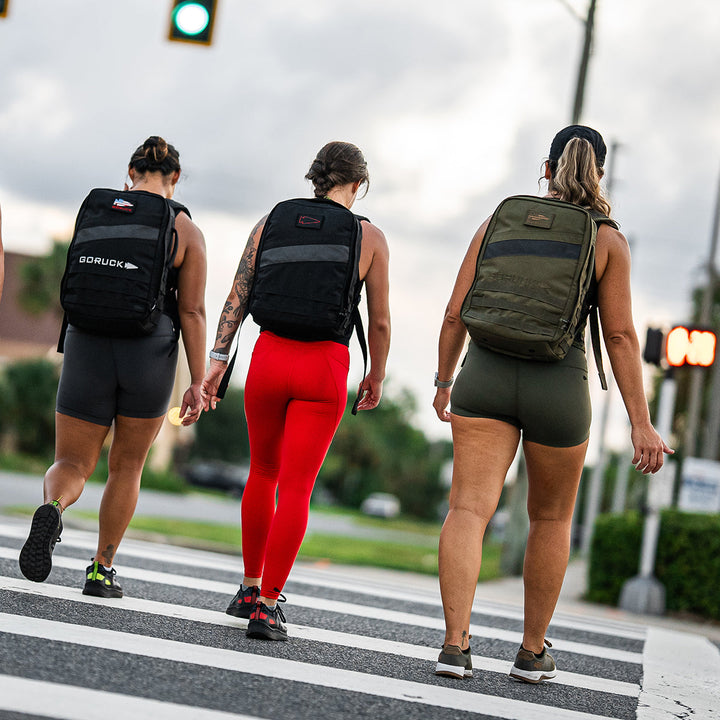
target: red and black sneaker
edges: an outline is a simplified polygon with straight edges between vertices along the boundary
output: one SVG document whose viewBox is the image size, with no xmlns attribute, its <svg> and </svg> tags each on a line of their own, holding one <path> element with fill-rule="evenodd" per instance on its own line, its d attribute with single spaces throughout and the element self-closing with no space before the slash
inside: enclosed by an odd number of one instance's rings
<svg viewBox="0 0 720 720">
<path fill-rule="evenodd" d="M 245 587 L 242 583 L 238 591 L 227 608 L 225 613 L 235 617 L 249 619 L 258 600 L 259 594 L 259 587 L 255 586 Z"/>
<path fill-rule="evenodd" d="M 249 621 L 246 636 L 250 638 L 283 641 L 288 640 L 287 630 L 285 626 L 286 619 L 283 612 L 277 603 L 274 607 L 269 607 L 262 602 L 258 601 L 252 611 Z M 287 601 L 284 596 L 280 595 L 278 599 L 278 603 Z"/>
</svg>

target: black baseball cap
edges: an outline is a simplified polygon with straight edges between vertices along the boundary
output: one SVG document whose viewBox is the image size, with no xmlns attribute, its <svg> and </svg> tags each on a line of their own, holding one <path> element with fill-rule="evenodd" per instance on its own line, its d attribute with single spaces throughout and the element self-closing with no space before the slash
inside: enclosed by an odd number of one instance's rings
<svg viewBox="0 0 720 720">
<path fill-rule="evenodd" d="M 557 164 L 567 144 L 571 139 L 576 137 L 585 139 L 590 143 L 594 150 L 599 168 L 604 166 L 607 150 L 605 143 L 600 133 L 590 127 L 582 125 L 571 125 L 563 129 L 557 133 L 552 142 L 550 149 L 549 158 L 550 162 Z"/>
</svg>

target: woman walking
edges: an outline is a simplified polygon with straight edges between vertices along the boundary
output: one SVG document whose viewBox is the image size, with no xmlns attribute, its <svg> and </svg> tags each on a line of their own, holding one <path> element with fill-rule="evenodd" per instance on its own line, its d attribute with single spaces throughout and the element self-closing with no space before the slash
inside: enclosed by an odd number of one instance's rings
<svg viewBox="0 0 720 720">
<path fill-rule="evenodd" d="M 468 333 L 460 317 L 463 303 L 475 280 L 477 260 L 490 220 L 478 229 L 465 256 L 442 324 L 434 406 L 439 418 L 452 424 L 454 463 L 449 511 L 440 535 L 439 573 L 446 628 L 445 639 L 435 673 L 459 678 L 472 675 L 469 635 L 471 609 L 482 558 L 482 539 L 498 502 L 508 470 L 522 438 L 529 483 L 527 504 L 530 524 L 524 563 L 524 637 L 510 674 L 520 680 L 534 683 L 556 676 L 555 662 L 546 649 L 546 633 L 560 592 L 569 557 L 571 521 L 588 442 L 591 414 L 583 333 L 587 308 L 572 346 L 562 361 L 544 362 L 506 355 L 471 341 L 453 389 L 453 376 Z M 632 426 L 633 462 L 642 473 L 656 473 L 663 465 L 663 453 L 672 453 L 652 426 L 643 388 L 640 348 L 631 317 L 630 254 L 626 238 L 608 221 L 610 206 L 600 189 L 606 146 L 599 132 L 584 126 L 570 126 L 559 132 L 553 140 L 545 170 L 549 198 L 585 208 L 598 218 L 593 285 L 589 288 L 599 308 L 605 345 Z M 545 216 L 533 220 L 541 225 L 552 221 Z"/>
<path fill-rule="evenodd" d="M 62 530 L 62 513 L 78 499 L 89 476 L 93 473 L 110 427 L 114 427 L 108 458 L 108 476 L 99 512 L 99 533 L 97 550 L 86 572 L 83 594 L 119 598 L 124 593 L 115 579 L 114 556 L 135 510 L 144 462 L 166 414 L 174 382 L 178 350 L 178 333 L 182 334 L 192 381 L 183 396 L 181 412 L 185 426 L 196 422 L 202 410 L 201 383 L 205 368 L 206 331 L 204 301 L 206 262 L 203 234 L 192 221 L 186 208 L 171 200 L 181 172 L 178 151 L 159 136 L 151 136 L 133 154 L 127 167 L 131 186 L 124 191 L 108 193 L 110 210 L 101 209 L 109 224 L 116 218 L 130 218 L 130 224 L 121 228 L 102 226 L 93 228 L 80 239 L 88 246 L 99 237 L 109 243 L 117 236 L 140 243 L 154 251 L 152 228 L 138 225 L 144 200 L 158 205 L 158 196 L 175 211 L 176 242 L 174 260 L 167 272 L 164 296 L 159 304 L 163 309 L 149 335 L 127 336 L 127 331 L 110 333 L 112 317 L 107 317 L 108 332 L 83 330 L 70 323 L 65 334 L 63 367 L 57 395 L 55 461 L 44 478 L 44 504 L 36 510 L 28 538 L 19 556 L 20 569 L 29 580 L 43 582 L 51 572 L 53 550 Z M 98 266 L 98 274 L 119 263 L 125 272 L 141 273 L 140 261 L 118 260 L 116 254 L 107 258 L 85 253 L 79 257 L 80 266 Z"/>
<path fill-rule="evenodd" d="M 346 406 L 350 339 L 354 326 L 346 323 L 341 330 L 320 327 L 323 296 L 334 286 L 333 275 L 359 280 L 346 317 L 356 314 L 360 283 L 367 289 L 370 370 L 360 384 L 359 410 L 371 410 L 380 402 L 390 339 L 388 288 L 388 245 L 382 232 L 373 224 L 350 213 L 360 187 L 370 182 L 362 151 L 348 142 L 331 142 L 321 149 L 306 176 L 314 185 L 315 200 L 285 201 L 259 222 L 251 233 L 218 324 L 217 335 L 203 387 L 210 406 L 215 408 L 219 384 L 226 370 L 231 342 L 246 314 L 252 288 L 252 315 L 262 328 L 254 348 L 245 386 L 245 405 L 250 445 L 250 470 L 241 505 L 244 578 L 226 613 L 249 620 L 247 636 L 264 639 L 287 640 L 285 617 L 277 603 L 306 531 L 310 499 L 314 483 Z M 352 235 L 361 228 L 359 256 L 354 255 Z M 303 313 L 310 315 L 302 329 L 293 319 Z M 317 327 L 313 321 L 313 306 L 317 305 Z"/>
</svg>

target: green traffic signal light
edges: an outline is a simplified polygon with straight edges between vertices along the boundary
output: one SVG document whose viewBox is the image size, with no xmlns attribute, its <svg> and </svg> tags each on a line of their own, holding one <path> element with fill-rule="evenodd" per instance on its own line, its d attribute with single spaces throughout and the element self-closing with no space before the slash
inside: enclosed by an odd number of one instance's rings
<svg viewBox="0 0 720 720">
<path fill-rule="evenodd" d="M 216 0 L 174 0 L 170 21 L 169 40 L 210 45 L 212 38 L 212 32 L 215 15 Z"/>
</svg>

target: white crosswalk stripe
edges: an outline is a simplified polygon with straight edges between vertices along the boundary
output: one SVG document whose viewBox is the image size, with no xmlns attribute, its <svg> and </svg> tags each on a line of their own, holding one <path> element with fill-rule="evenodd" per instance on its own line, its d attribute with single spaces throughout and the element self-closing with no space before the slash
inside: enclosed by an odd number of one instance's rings
<svg viewBox="0 0 720 720">
<path fill-rule="evenodd" d="M 433 672 L 443 628 L 437 591 L 388 583 L 381 588 L 359 581 L 351 572 L 298 566 L 290 577 L 294 588 L 289 594 L 289 643 L 264 643 L 244 639 L 246 622 L 223 613 L 242 570 L 240 559 L 219 554 L 126 540 L 118 558 L 120 580 L 132 584 L 133 592 L 118 600 L 83 596 L 76 584 L 94 548 L 94 535 L 67 529 L 53 560 L 54 571 L 45 583 L 31 583 L 20 576 L 16 561 L 25 530 L 20 523 L 0 522 L 0 714 L 12 712 L 84 720 L 100 705 L 114 708 L 108 718 L 268 718 L 330 718 L 358 715 L 380 702 L 396 720 L 446 717 L 445 713 L 512 720 L 599 720 L 605 718 L 654 720 L 665 717 L 660 684 L 640 683 L 644 671 L 657 679 L 667 666 L 654 669 L 643 643 L 664 640 L 643 627 L 569 616 L 554 620 L 553 648 L 561 657 L 557 679 L 538 687 L 512 682 L 507 676 L 514 652 L 521 639 L 521 609 L 478 602 L 474 609 L 484 622 L 472 624 L 474 679 L 462 681 L 436 677 Z M 712 673 L 715 646 L 696 642 L 690 646 L 704 664 L 704 692 L 712 694 L 706 673 Z M 97 686 L 98 662 L 123 676 L 123 684 Z M 89 652 L 93 663 L 62 668 L 62 682 L 51 672 L 60 657 L 73 663 Z M 719 705 L 705 700 L 697 706 L 709 711 Z M 382 720 L 385 711 L 367 713 Z M 224 692 L 236 699 L 225 704 Z M 331 596 L 318 596 L 315 587 Z"/>
</svg>

